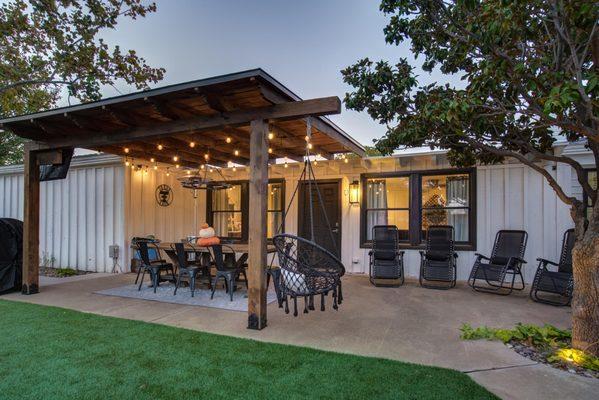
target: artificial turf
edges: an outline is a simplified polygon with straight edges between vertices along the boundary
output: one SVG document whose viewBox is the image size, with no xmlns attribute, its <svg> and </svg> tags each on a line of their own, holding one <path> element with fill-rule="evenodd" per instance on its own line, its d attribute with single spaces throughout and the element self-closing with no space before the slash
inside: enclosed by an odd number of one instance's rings
<svg viewBox="0 0 599 400">
<path fill-rule="evenodd" d="M 0 399 L 266 399 L 497 399 L 461 372 L 382 359 L 357 356 L 210 334 L 154 324 L 101 316 L 52 307 L 0 300 Z"/>
</svg>

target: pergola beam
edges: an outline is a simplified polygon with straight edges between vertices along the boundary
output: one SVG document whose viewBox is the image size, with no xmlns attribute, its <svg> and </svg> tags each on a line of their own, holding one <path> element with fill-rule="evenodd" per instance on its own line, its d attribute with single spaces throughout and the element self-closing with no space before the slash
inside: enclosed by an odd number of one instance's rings
<svg viewBox="0 0 599 400">
<path fill-rule="evenodd" d="M 81 147 L 86 148 L 127 143 L 132 141 L 152 138 L 154 139 L 171 136 L 178 133 L 185 132 L 211 130 L 225 126 L 240 126 L 249 124 L 252 120 L 285 120 L 302 118 L 308 116 L 314 116 L 341 113 L 341 102 L 337 96 L 293 102 L 283 103 L 264 107 L 226 112 L 215 115 L 190 118 L 154 124 L 153 126 L 123 130 L 114 132 L 67 139 L 63 141 L 53 141 L 52 145 L 56 147 Z"/>
</svg>

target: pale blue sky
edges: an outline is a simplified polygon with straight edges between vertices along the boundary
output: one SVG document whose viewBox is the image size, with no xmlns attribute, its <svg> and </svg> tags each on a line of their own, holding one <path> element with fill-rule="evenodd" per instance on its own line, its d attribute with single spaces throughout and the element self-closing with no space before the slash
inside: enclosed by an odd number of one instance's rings
<svg viewBox="0 0 599 400">
<path fill-rule="evenodd" d="M 281 0 L 156 0 L 159 11 L 135 22 L 124 21 L 116 30 L 102 34 L 110 43 L 118 43 L 124 48 L 133 48 L 153 65 L 166 67 L 166 79 L 157 86 L 192 80 L 259 67 L 265 70 L 301 97 L 308 98 L 336 95 L 343 99 L 344 95 L 350 88 L 343 83 L 340 70 L 366 55 L 374 60 L 383 59 L 394 61 L 402 57 L 411 58 L 408 45 L 397 47 L 385 45 L 383 31 L 387 19 L 378 10 L 379 1 L 361 0 L 287 1 Z M 372 144 L 372 139 L 384 135 L 385 127 L 373 122 L 367 114 L 344 110 L 341 114 L 330 118 L 363 144 Z M 423 82 L 446 79 L 443 75 L 431 76 L 422 72 Z M 124 94 L 135 89 L 118 87 Z M 117 94 L 112 90 L 105 92 L 106 96 Z"/>
</svg>

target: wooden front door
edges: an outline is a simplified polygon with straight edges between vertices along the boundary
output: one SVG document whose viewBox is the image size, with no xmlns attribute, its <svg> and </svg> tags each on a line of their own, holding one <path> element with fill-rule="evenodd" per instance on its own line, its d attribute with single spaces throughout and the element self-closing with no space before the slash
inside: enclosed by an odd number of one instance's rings
<svg viewBox="0 0 599 400">
<path fill-rule="evenodd" d="M 311 231 L 310 218 L 309 201 L 312 201 L 313 213 L 313 220 L 314 238 L 315 242 L 329 251 L 338 257 L 340 256 L 341 242 L 341 212 L 340 181 L 318 181 L 318 188 L 320 191 L 324 205 L 324 210 L 321 205 L 317 191 L 313 182 L 311 197 L 308 182 L 303 182 L 300 187 L 299 207 L 298 218 L 299 236 L 311 240 L 310 229 Z M 330 228 L 327 224 L 324 213 L 326 213 L 330 226 Z"/>
</svg>

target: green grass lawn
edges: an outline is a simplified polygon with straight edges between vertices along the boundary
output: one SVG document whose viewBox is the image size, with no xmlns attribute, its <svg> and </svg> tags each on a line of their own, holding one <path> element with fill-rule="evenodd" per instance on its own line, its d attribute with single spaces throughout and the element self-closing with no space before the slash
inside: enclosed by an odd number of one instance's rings
<svg viewBox="0 0 599 400">
<path fill-rule="evenodd" d="M 342 354 L 216 335 L 135 321 L 93 315 L 64 309 L 0 300 L 0 399 L 194 399 L 294 399 L 298 398 L 351 399 L 492 399 L 496 398 L 464 374 L 456 371 L 387 360 Z M 298 319 L 289 323 L 302 323 Z"/>
</svg>

